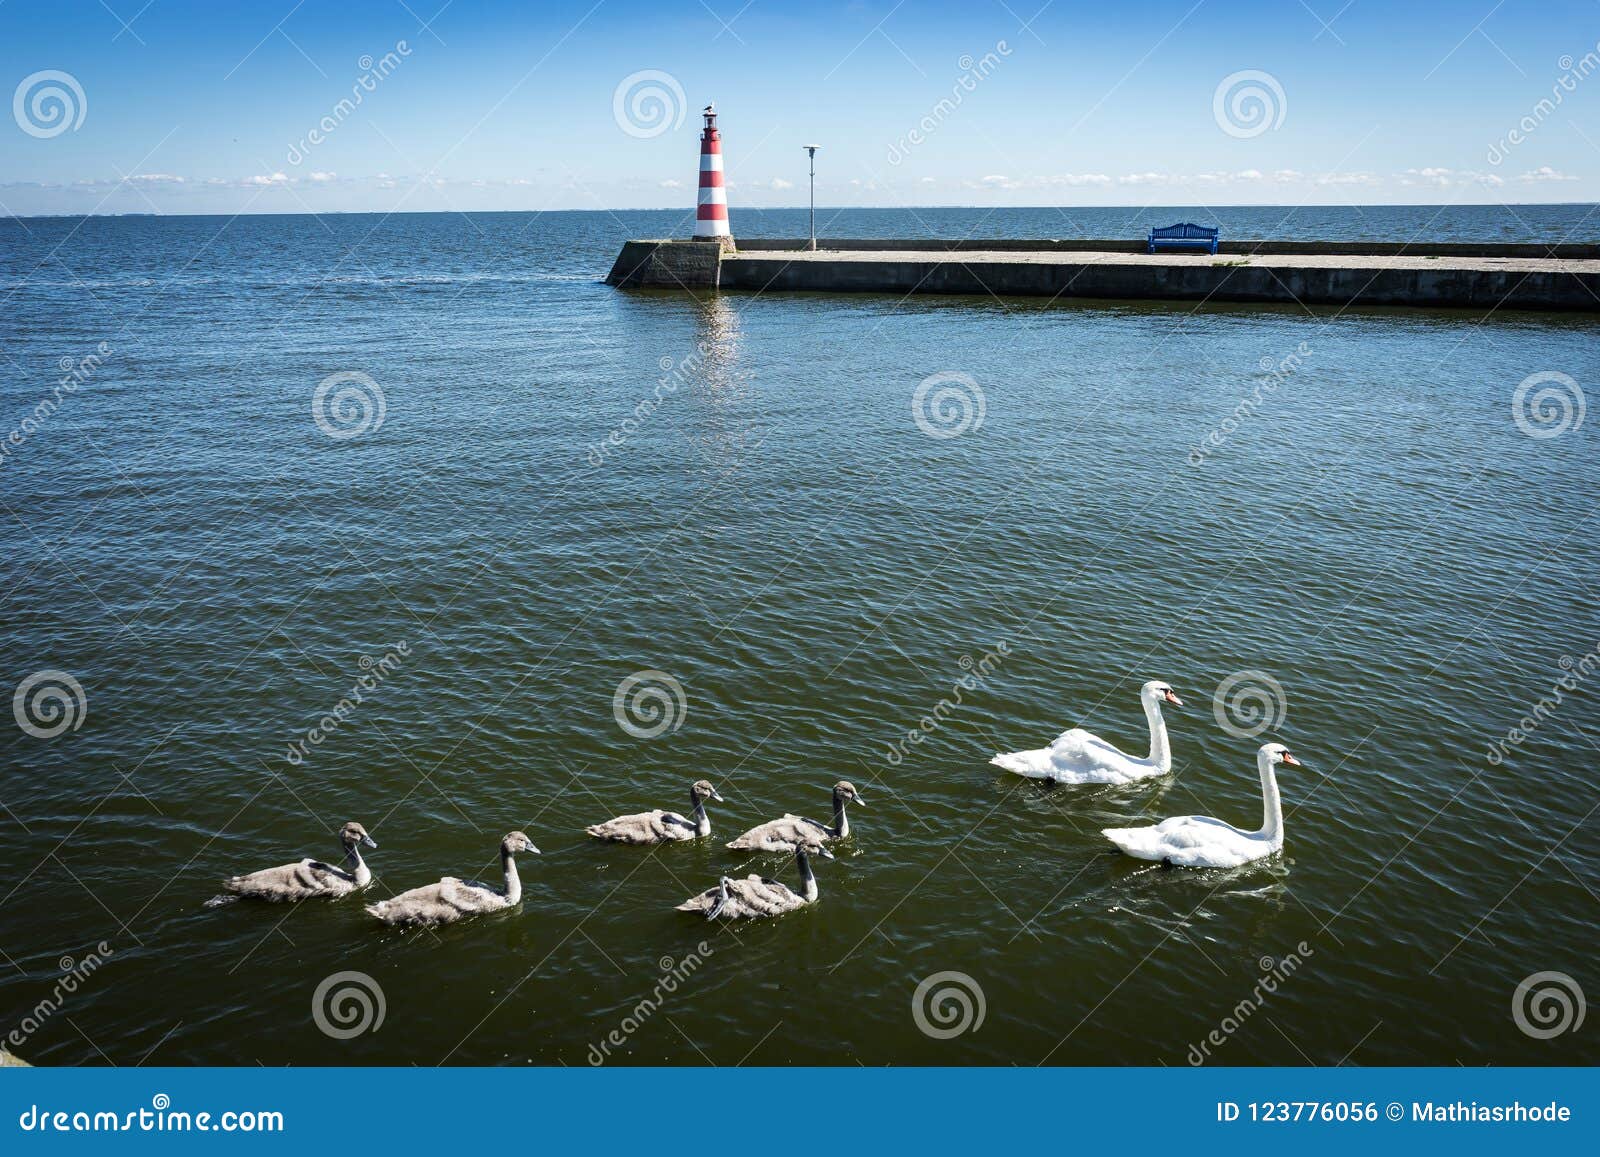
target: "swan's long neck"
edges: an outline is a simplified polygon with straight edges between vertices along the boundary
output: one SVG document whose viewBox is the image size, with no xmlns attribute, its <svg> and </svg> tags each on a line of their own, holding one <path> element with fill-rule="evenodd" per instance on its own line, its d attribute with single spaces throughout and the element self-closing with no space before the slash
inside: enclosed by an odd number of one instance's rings
<svg viewBox="0 0 1600 1157">
<path fill-rule="evenodd" d="M 1161 709 L 1160 701 L 1152 697 L 1145 701 L 1144 706 L 1150 729 L 1150 748 L 1149 761 L 1157 766 L 1163 773 L 1170 772 L 1172 760 L 1167 731 Z"/>
<path fill-rule="evenodd" d="M 709 835 L 711 830 L 710 822 L 705 807 L 705 800 L 696 792 L 692 792 L 692 813 L 697 837 L 705 837 Z"/>
<path fill-rule="evenodd" d="M 522 889 L 516 865 L 514 854 L 502 849 L 501 856 L 507 904 L 514 905 L 520 901 Z"/>
<path fill-rule="evenodd" d="M 360 852 L 358 843 L 350 843 L 345 846 L 345 867 L 358 887 L 364 887 L 370 883 L 372 874 L 369 867 L 365 864 Z"/>
<path fill-rule="evenodd" d="M 796 855 L 796 860 L 802 881 L 802 895 L 807 903 L 815 903 L 819 894 L 818 886 L 807 855 L 803 848 L 798 848 Z"/>
<path fill-rule="evenodd" d="M 834 813 L 833 833 L 836 839 L 848 839 L 849 827 L 847 815 L 847 801 L 843 795 L 836 792 L 833 797 Z"/>
<path fill-rule="evenodd" d="M 1269 753 L 1258 753 L 1258 761 L 1263 797 L 1263 824 L 1258 834 L 1264 838 L 1275 841 L 1283 837 L 1283 821 L 1281 801 L 1272 760 Z"/>
</svg>

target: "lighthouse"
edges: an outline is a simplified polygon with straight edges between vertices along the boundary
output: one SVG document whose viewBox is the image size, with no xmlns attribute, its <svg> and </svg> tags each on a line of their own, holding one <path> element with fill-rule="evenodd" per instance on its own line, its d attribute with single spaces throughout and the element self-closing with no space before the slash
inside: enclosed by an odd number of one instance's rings
<svg viewBox="0 0 1600 1157">
<path fill-rule="evenodd" d="M 716 240 L 725 249 L 734 249 L 734 242 L 729 228 L 719 130 L 716 125 L 716 113 L 714 103 L 703 109 L 704 123 L 701 142 L 697 213 L 693 238 L 698 241 Z"/>
</svg>

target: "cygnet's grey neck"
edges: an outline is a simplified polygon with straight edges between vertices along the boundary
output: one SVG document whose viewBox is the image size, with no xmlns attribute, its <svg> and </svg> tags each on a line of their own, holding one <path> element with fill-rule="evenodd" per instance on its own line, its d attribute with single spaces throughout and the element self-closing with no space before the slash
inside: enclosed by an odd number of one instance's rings
<svg viewBox="0 0 1600 1157">
<path fill-rule="evenodd" d="M 847 801 L 842 793 L 835 792 L 833 799 L 834 807 L 834 817 L 833 832 L 836 838 L 843 840 L 848 837 L 849 829 L 847 814 Z"/>
<path fill-rule="evenodd" d="M 522 890 L 514 854 L 502 848 L 501 857 L 507 903 L 512 904 L 519 902 Z"/>
<path fill-rule="evenodd" d="M 709 835 L 711 830 L 710 822 L 705 807 L 705 799 L 697 792 L 692 792 L 692 816 L 697 837 L 704 837 Z"/>
<path fill-rule="evenodd" d="M 807 854 L 804 848 L 798 848 L 796 854 L 796 860 L 802 883 L 802 895 L 808 903 L 815 902 L 819 894 L 818 886 Z"/>
<path fill-rule="evenodd" d="M 364 887 L 371 881 L 371 872 L 361 856 L 359 842 L 350 842 L 345 845 L 345 867 L 358 887 Z"/>
</svg>

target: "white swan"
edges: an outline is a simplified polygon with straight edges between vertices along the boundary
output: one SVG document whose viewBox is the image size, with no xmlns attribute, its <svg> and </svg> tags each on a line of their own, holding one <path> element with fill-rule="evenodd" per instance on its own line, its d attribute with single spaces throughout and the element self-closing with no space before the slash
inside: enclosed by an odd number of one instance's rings
<svg viewBox="0 0 1600 1157">
<path fill-rule="evenodd" d="M 1148 758 L 1137 758 L 1126 754 L 1091 732 L 1077 728 L 1064 732 L 1046 748 L 998 754 L 990 762 L 994 765 L 1028 778 L 1072 784 L 1123 784 L 1170 773 L 1172 759 L 1161 708 L 1162 702 L 1183 706 L 1170 685 L 1162 681 L 1152 680 L 1142 685 L 1140 695 L 1150 728 L 1150 752 Z"/>
<path fill-rule="evenodd" d="M 1103 830 L 1102 834 L 1131 857 L 1164 862 L 1174 866 L 1200 868 L 1233 868 L 1281 851 L 1284 841 L 1282 810 L 1274 765 L 1304 766 L 1282 743 L 1268 743 L 1259 748 L 1257 760 L 1262 787 L 1264 820 L 1261 828 L 1250 833 L 1211 817 L 1189 816 L 1170 818 L 1154 826 Z"/>
<path fill-rule="evenodd" d="M 464 918 L 513 907 L 521 901 L 522 889 L 514 858 L 519 853 L 539 854 L 539 850 L 523 832 L 513 830 L 502 839 L 500 849 L 504 886 L 499 889 L 488 883 L 446 877 L 433 884 L 422 886 L 367 906 L 364 911 L 383 922 L 395 926 L 414 925 L 434 926 L 453 923 Z"/>
</svg>

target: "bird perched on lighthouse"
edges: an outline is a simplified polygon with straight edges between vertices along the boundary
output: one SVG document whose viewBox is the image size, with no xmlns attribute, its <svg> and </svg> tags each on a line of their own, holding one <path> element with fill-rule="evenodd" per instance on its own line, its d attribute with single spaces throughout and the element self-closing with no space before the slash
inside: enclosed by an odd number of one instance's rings
<svg viewBox="0 0 1600 1157">
<path fill-rule="evenodd" d="M 713 102 L 703 109 L 704 123 L 701 142 L 697 213 L 693 238 L 698 241 L 717 241 L 725 249 L 734 249 L 734 243 L 729 226 L 719 131 L 716 124 L 716 110 Z"/>
</svg>

